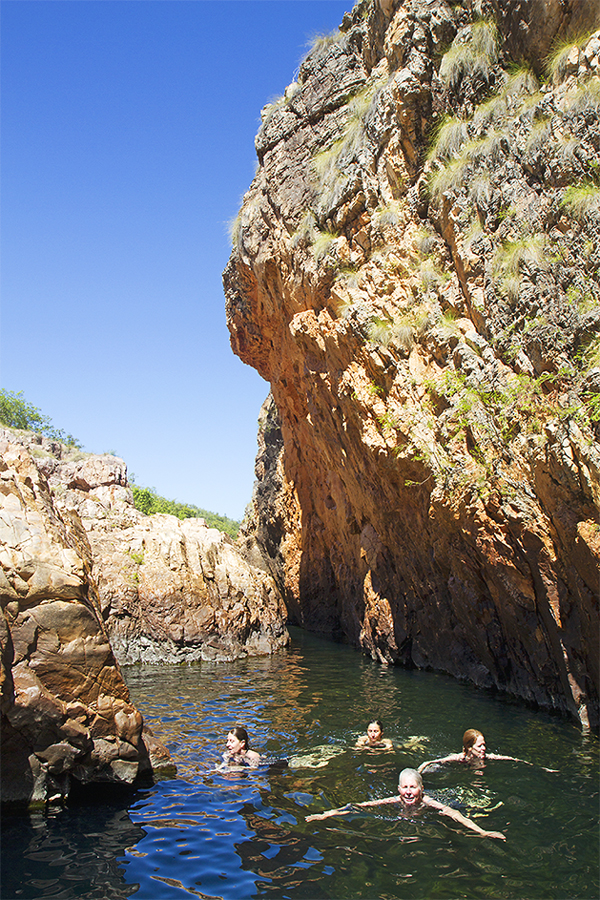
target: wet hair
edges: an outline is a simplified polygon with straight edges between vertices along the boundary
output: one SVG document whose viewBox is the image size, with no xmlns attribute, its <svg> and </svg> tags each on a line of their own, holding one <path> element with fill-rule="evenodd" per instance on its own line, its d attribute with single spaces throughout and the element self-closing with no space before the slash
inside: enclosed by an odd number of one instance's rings
<svg viewBox="0 0 600 900">
<path fill-rule="evenodd" d="M 376 724 L 379 728 L 382 733 L 383 733 L 383 726 L 381 720 L 377 719 L 370 719 L 367 727 L 372 724 Z"/>
<path fill-rule="evenodd" d="M 238 740 L 245 743 L 245 749 L 248 750 L 250 749 L 250 742 L 248 734 L 245 728 L 239 725 L 235 725 L 234 727 L 230 729 L 229 733 L 234 735 Z"/>
<path fill-rule="evenodd" d="M 482 733 L 475 729 L 468 729 L 464 734 L 462 739 L 463 743 L 463 750 L 466 752 L 471 749 L 479 737 L 483 737 Z"/>
<path fill-rule="evenodd" d="M 416 780 L 418 786 L 423 793 L 423 780 L 421 774 L 412 768 L 404 768 L 400 773 L 398 782 L 399 786 L 402 780 L 405 775 Z"/>
</svg>

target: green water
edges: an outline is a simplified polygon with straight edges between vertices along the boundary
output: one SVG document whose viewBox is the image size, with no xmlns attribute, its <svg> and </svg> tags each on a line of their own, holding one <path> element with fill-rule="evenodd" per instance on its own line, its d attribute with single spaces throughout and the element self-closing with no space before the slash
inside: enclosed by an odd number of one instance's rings
<svg viewBox="0 0 600 900">
<path fill-rule="evenodd" d="M 187 667 L 128 667 L 124 673 L 134 700 L 157 736 L 167 744 L 178 767 L 178 776 L 138 793 L 124 804 L 62 810 L 11 822 L 3 837 L 3 856 L 16 859 L 9 872 L 3 871 L 2 897 L 112 898 L 133 896 L 140 900 L 194 897 L 240 900 L 262 897 L 322 900 L 417 898 L 509 898 L 535 900 L 599 897 L 598 742 L 568 722 L 434 674 L 382 668 L 345 646 L 328 643 L 295 631 L 292 651 L 269 658 Z M 489 751 L 518 756 L 534 764 L 490 761 L 480 773 L 454 764 L 424 774 L 426 791 L 441 801 L 455 804 L 487 830 L 504 831 L 506 842 L 481 837 L 432 811 L 401 818 L 394 806 L 323 821 L 305 822 L 306 815 L 334 806 L 395 794 L 399 769 L 460 749 L 460 738 L 467 727 L 478 727 L 486 736 Z M 255 749 L 292 761 L 286 768 L 266 768 L 239 774 L 215 771 L 229 730 L 236 721 L 248 727 Z M 373 717 L 381 717 L 395 750 L 385 752 L 353 749 L 356 739 Z"/>
</svg>

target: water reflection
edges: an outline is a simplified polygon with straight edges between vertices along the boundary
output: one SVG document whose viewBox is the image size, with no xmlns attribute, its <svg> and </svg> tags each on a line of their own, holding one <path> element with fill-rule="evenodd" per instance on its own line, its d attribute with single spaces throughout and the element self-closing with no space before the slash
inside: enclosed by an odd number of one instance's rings
<svg viewBox="0 0 600 900">
<path fill-rule="evenodd" d="M 169 746 L 178 767 L 178 777 L 137 793 L 127 807 L 62 810 L 48 817 L 32 817 L 2 854 L 18 860 L 3 880 L 20 897 L 129 897 L 139 900 L 181 900 L 189 896 L 227 900 L 268 897 L 296 900 L 467 898 L 501 898 L 505 900 L 590 900 L 598 895 L 598 743 L 566 722 L 432 674 L 380 668 L 348 648 L 301 635 L 291 652 L 267 659 L 171 668 L 133 667 L 124 670 L 132 695 L 154 732 Z M 480 771 L 448 765 L 424 773 L 427 792 L 443 802 L 454 803 L 486 829 L 506 832 L 507 844 L 478 837 L 434 812 L 413 818 L 398 817 L 392 808 L 366 811 L 345 818 L 306 823 L 305 815 L 356 800 L 376 799 L 395 793 L 399 770 L 457 750 L 466 727 L 482 729 L 490 751 L 523 757 L 534 765 L 492 761 Z M 290 760 L 290 765 L 242 772 L 216 771 L 228 730 L 238 721 L 249 729 L 254 749 Z M 355 749 L 356 738 L 373 718 L 381 718 L 395 749 L 384 752 Z M 542 766 L 560 769 L 560 776 L 544 771 Z"/>
<path fill-rule="evenodd" d="M 131 821 L 125 805 L 102 805 L 50 810 L 46 813 L 37 813 L 4 817 L 2 824 L 2 871 L 0 896 L 4 899 L 57 897 L 79 900 L 104 900 L 108 897 L 118 899 L 133 896 L 138 885 L 124 883 L 120 861 L 127 849 L 136 845 L 144 836 L 143 829 Z"/>
</svg>

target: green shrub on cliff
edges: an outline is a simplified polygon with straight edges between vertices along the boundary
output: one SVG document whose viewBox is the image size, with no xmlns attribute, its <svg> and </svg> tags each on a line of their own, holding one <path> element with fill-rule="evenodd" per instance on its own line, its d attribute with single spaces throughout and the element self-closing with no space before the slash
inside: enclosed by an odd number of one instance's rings
<svg viewBox="0 0 600 900">
<path fill-rule="evenodd" d="M 0 388 L 0 424 L 13 428 L 34 431 L 52 440 L 58 441 L 70 446 L 81 449 L 82 445 L 77 439 L 61 430 L 54 427 L 50 418 L 42 413 L 39 409 L 24 399 L 22 391 L 15 393 Z"/>
<path fill-rule="evenodd" d="M 566 189 L 561 205 L 575 218 L 580 220 L 590 213 L 596 213 L 600 211 L 600 188 L 592 183 L 587 183 L 579 186 L 572 186 Z"/>
<path fill-rule="evenodd" d="M 227 517 L 199 508 L 193 505 L 183 504 L 173 500 L 168 500 L 159 495 L 152 489 L 132 484 L 135 508 L 148 515 L 156 513 L 164 513 L 173 515 L 180 519 L 193 518 L 204 518 L 208 525 L 228 534 L 235 539 L 239 531 L 240 523 Z"/>
<path fill-rule="evenodd" d="M 443 83 L 452 88 L 456 88 L 463 78 L 473 78 L 477 75 L 487 79 L 498 58 L 498 32 L 495 23 L 490 20 L 479 20 L 472 25 L 470 35 L 466 40 L 464 35 L 460 35 L 454 42 L 442 59 L 440 70 L 440 77 Z"/>
</svg>

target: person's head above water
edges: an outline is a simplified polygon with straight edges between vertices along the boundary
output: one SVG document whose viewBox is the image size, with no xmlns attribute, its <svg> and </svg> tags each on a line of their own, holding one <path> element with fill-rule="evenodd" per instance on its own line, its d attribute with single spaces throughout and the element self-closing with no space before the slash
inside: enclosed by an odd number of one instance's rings
<svg viewBox="0 0 600 900">
<path fill-rule="evenodd" d="M 367 730 L 367 734 L 368 738 L 371 743 L 376 743 L 382 740 L 383 734 L 383 727 L 381 721 L 377 719 L 378 720 L 372 720 L 368 725 Z"/>
<path fill-rule="evenodd" d="M 419 806 L 422 800 L 424 792 L 422 776 L 414 769 L 410 768 L 405 768 L 400 772 L 398 786 L 398 791 L 405 806 L 412 807 Z"/>
<path fill-rule="evenodd" d="M 477 758 L 484 759 L 486 752 L 485 738 L 481 732 L 475 729 L 468 729 L 463 736 L 463 754 L 468 758 Z"/>
<path fill-rule="evenodd" d="M 229 731 L 227 739 L 227 746 L 233 753 L 239 753 L 250 749 L 250 743 L 248 733 L 242 726 L 236 725 Z"/>
</svg>

